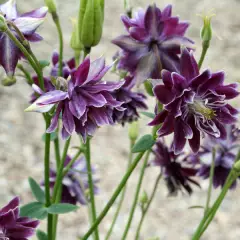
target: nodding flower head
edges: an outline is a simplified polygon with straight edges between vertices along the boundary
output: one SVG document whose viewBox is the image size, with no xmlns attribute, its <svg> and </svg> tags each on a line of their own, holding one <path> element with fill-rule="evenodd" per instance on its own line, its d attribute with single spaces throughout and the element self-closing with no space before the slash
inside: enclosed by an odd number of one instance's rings
<svg viewBox="0 0 240 240">
<path fill-rule="evenodd" d="M 158 85 L 154 87 L 154 93 L 160 104 L 163 104 L 163 111 L 157 114 L 155 118 L 149 125 L 158 125 L 163 123 L 158 132 L 159 137 L 174 133 L 173 149 L 175 154 L 181 153 L 187 141 L 189 142 L 190 146 L 195 154 L 199 151 L 201 134 L 203 136 L 208 135 L 217 138 L 226 139 L 226 124 L 231 124 L 235 122 L 238 111 L 229 104 L 228 105 L 227 100 L 237 97 L 239 93 L 237 90 L 237 84 L 232 84 L 224 85 L 224 72 L 211 73 L 210 70 L 205 70 L 200 75 L 198 66 L 191 52 L 190 53 L 185 47 L 182 51 L 180 63 L 181 68 L 179 72 L 174 72 L 172 73 L 166 70 L 162 71 L 163 84 Z"/>
<path fill-rule="evenodd" d="M 118 66 L 120 68 L 128 71 L 135 76 L 137 83 L 139 84 L 143 82 L 148 78 L 152 78 L 159 79 L 161 76 L 161 70 L 166 69 L 170 71 L 179 71 L 180 66 L 179 56 L 182 44 L 190 49 L 194 47 L 192 41 L 184 36 L 189 24 L 184 21 L 180 21 L 178 17 L 172 17 L 172 6 L 169 5 L 161 11 L 156 5 L 150 5 L 145 12 L 143 9 L 136 12 L 135 17 L 131 18 L 127 16 L 122 16 L 122 21 L 128 33 L 115 38 L 112 42 L 121 48 L 120 59 Z"/>
</svg>

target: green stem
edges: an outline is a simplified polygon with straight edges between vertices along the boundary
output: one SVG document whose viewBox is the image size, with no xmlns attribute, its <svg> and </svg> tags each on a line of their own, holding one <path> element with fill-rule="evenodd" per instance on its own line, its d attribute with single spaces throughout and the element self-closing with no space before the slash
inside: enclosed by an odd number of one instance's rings
<svg viewBox="0 0 240 240">
<path fill-rule="evenodd" d="M 210 171 L 209 182 L 209 184 L 207 198 L 206 204 L 204 212 L 205 215 L 208 212 L 209 208 L 210 201 L 211 197 L 212 189 L 213 181 L 214 173 L 215 161 L 215 157 L 216 153 L 215 149 L 213 149 L 212 154 L 212 159 Z"/>
<path fill-rule="evenodd" d="M 118 217 L 124 200 L 127 188 L 127 184 L 126 184 L 122 191 L 122 194 L 116 211 L 114 215 L 114 217 L 110 228 L 106 236 L 105 240 L 108 240 L 110 237 L 117 220 Z M 127 171 L 131 165 L 133 156 L 133 153 L 131 152 L 132 146 L 133 148 L 134 143 L 132 140 L 130 143 L 130 151 L 129 158 L 126 171 L 127 173 Z"/>
<path fill-rule="evenodd" d="M 64 43 L 63 38 L 63 34 L 59 19 L 58 14 L 55 12 L 53 12 L 52 15 L 52 17 L 57 29 L 59 37 L 59 68 L 58 75 L 61 76 L 62 76 L 63 66 L 63 49 Z"/>
<path fill-rule="evenodd" d="M 135 239 L 136 240 L 138 240 L 140 236 L 140 233 L 142 225 L 144 221 L 146 215 L 152 202 L 152 200 L 153 200 L 157 190 L 158 185 L 162 177 L 162 174 L 160 173 L 157 178 L 155 182 L 155 184 L 151 195 L 146 207 L 143 210 L 141 218 L 139 224 L 137 228 Z"/>
<path fill-rule="evenodd" d="M 140 152 L 136 157 L 127 172 L 122 179 L 120 183 L 114 192 L 112 196 L 103 210 L 98 217 L 94 223 L 88 231 L 82 238 L 81 240 L 87 240 L 88 238 L 92 233 L 95 229 L 101 222 L 108 212 L 111 207 L 114 203 L 116 199 L 119 195 L 126 184 L 129 178 L 139 162 L 142 158 L 145 152 Z"/>
<path fill-rule="evenodd" d="M 41 70 L 36 64 L 31 55 L 28 51 L 18 39 L 12 33 L 10 29 L 7 29 L 5 32 L 8 36 L 21 51 L 27 59 L 30 64 L 33 68 L 37 75 L 39 79 L 39 84 L 42 90 L 43 89 L 44 91 L 44 85 L 43 78 Z"/>
<path fill-rule="evenodd" d="M 139 195 L 141 187 L 142 184 L 145 171 L 148 161 L 149 155 L 150 157 L 151 150 L 149 150 L 146 155 L 141 171 L 138 182 L 137 187 L 135 194 L 134 200 L 132 205 L 130 213 L 127 224 L 124 231 L 123 235 L 121 239 L 124 240 L 127 238 L 127 235 L 132 222 L 133 217 L 135 212 L 139 197 Z"/>
<path fill-rule="evenodd" d="M 76 67 L 78 67 L 80 63 L 80 61 L 81 51 L 79 50 L 75 50 L 74 53 L 75 57 L 75 61 Z"/>
<path fill-rule="evenodd" d="M 18 64 L 17 67 L 21 72 L 22 70 L 23 75 L 24 74 L 28 84 L 31 85 L 34 83 L 34 82 L 29 72 L 20 64 Z"/>
<path fill-rule="evenodd" d="M 85 156 L 87 164 L 88 178 L 89 191 L 91 211 L 91 218 L 93 224 L 95 222 L 97 218 L 96 209 L 94 193 L 94 186 L 92 176 L 91 159 L 90 139 L 88 136 L 86 143 L 85 148 Z M 98 229 L 96 226 L 94 234 L 95 236 L 95 240 L 99 240 L 99 236 Z"/>
<path fill-rule="evenodd" d="M 208 41 L 204 41 L 202 44 L 202 51 L 200 59 L 198 63 L 198 65 L 199 69 L 200 69 L 202 65 L 206 55 L 208 49 L 210 45 L 210 42 Z"/>
<path fill-rule="evenodd" d="M 51 205 L 50 188 L 50 134 L 46 133 L 45 145 L 44 164 L 45 188 L 45 202 L 46 207 L 49 207 Z M 47 227 L 49 235 L 48 234 L 48 239 L 51 240 L 52 240 L 52 234 L 51 236 L 52 226 L 52 215 L 50 214 L 48 214 L 48 220 Z M 49 116 L 47 116 L 46 119 L 46 129 L 48 128 L 50 124 L 50 120 L 51 120 Z"/>
<path fill-rule="evenodd" d="M 61 158 L 60 153 L 59 142 L 59 138 L 57 137 L 54 141 L 55 156 L 56 160 L 57 170 L 60 166 Z"/>
</svg>

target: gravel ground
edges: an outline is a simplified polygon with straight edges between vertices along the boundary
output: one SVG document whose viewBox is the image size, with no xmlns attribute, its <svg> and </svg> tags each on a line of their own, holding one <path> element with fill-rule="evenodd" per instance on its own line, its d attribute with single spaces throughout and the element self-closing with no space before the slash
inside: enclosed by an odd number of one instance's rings
<svg viewBox="0 0 240 240">
<path fill-rule="evenodd" d="M 20 79 L 15 86 L 8 88 L 0 87 L 0 108 L 1 112 L 0 125 L 0 161 L 1 165 L 0 172 L 0 205 L 4 204 L 15 195 L 20 195 L 24 204 L 32 200 L 27 181 L 27 176 L 31 176 L 38 180 L 43 179 L 43 143 L 40 138 L 44 130 L 44 125 L 40 114 L 22 112 L 28 105 L 28 100 L 31 89 Z M 192 22 L 188 34 L 196 43 L 200 47 L 199 32 L 202 22 L 195 14 L 214 9 L 217 16 L 213 19 L 214 31 L 212 45 L 203 67 L 209 67 L 213 70 L 225 69 L 229 83 L 239 81 L 239 60 L 240 50 L 238 46 L 240 39 L 240 0 L 220 0 L 214 3 L 209 0 L 204 1 L 194 0 L 162 0 L 156 3 L 162 8 L 169 3 L 174 4 L 174 13 Z M 161 240 L 189 239 L 202 217 L 202 209 L 188 210 L 188 206 L 205 204 L 207 182 L 202 182 L 202 189 L 197 189 L 191 197 L 181 194 L 173 198 L 169 198 L 164 184 L 160 184 L 156 196 L 143 227 L 141 239 L 147 239 L 158 236 Z M 117 127 L 104 127 L 98 131 L 93 141 L 92 153 L 94 162 L 98 168 L 98 174 L 101 179 L 100 185 L 101 191 L 96 199 L 97 209 L 101 211 L 123 175 L 127 160 L 128 145 L 126 128 Z M 238 201 L 240 191 L 238 187 L 235 191 L 229 193 L 215 219 L 202 239 L 235 240 L 240 238 L 239 220 L 238 215 L 240 208 Z M 110 64 L 111 57 L 118 49 L 109 42 L 114 37 L 118 36 L 124 30 L 119 18 L 123 10 L 122 0 L 106 0 L 106 14 L 103 38 L 99 46 L 93 49 L 92 55 L 93 59 L 104 54 Z M 70 214 L 60 218 L 60 223 L 58 239 L 76 239 L 77 235 L 84 234 L 88 228 L 86 208 L 82 207 L 77 214 Z M 50 16 L 39 30 L 45 40 L 41 43 L 35 44 L 33 48 L 40 60 L 50 58 L 52 50 L 57 49 L 57 34 Z M 70 17 L 76 16 L 77 0 L 58 0 L 59 12 L 64 31 L 65 51 L 66 58 L 72 55 L 69 45 L 71 28 Z M 116 240 L 121 239 L 122 232 L 126 223 L 139 173 L 138 167 L 129 181 L 129 186 L 125 203 L 111 239 Z M 158 169 L 148 169 L 145 176 L 143 189 L 150 192 L 158 173 Z M 115 204 L 100 226 L 100 236 L 102 240 L 110 225 L 116 206 Z M 19 1 L 18 4 L 20 11 L 26 11 L 42 5 L 43 0 Z M 141 213 L 138 208 L 127 239 L 134 239 L 135 230 Z M 133 5 L 144 7 L 150 3 L 145 0 L 132 0 Z M 143 118 L 142 122 L 141 135 L 150 131 L 146 125 L 148 119 Z M 195 55 L 199 56 L 200 49 L 198 48 Z M 153 102 L 149 101 L 149 106 L 153 108 Z M 214 197 L 219 193 L 215 190 Z"/>
</svg>

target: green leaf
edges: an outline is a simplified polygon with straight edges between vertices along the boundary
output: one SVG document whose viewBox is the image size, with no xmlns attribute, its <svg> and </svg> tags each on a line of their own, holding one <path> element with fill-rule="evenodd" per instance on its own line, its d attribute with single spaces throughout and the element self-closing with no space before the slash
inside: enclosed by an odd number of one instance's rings
<svg viewBox="0 0 240 240">
<path fill-rule="evenodd" d="M 50 140 L 53 141 L 58 137 L 57 133 L 55 132 L 50 133 L 51 137 L 50 135 Z M 42 140 L 45 141 L 46 137 L 46 133 L 45 132 L 42 136 Z"/>
<path fill-rule="evenodd" d="M 33 194 L 36 199 L 37 200 L 42 203 L 45 203 L 45 194 L 44 192 L 39 185 L 33 178 L 29 177 L 29 179 L 28 179 L 31 190 Z"/>
<path fill-rule="evenodd" d="M 78 209 L 78 207 L 74 205 L 65 203 L 58 203 L 60 204 L 55 204 L 51 205 L 48 209 L 48 213 L 53 214 L 61 214 L 68 213 L 74 211 Z"/>
<path fill-rule="evenodd" d="M 142 114 L 152 119 L 154 119 L 156 115 L 154 113 L 148 112 L 139 112 Z"/>
<path fill-rule="evenodd" d="M 132 153 L 144 152 L 145 151 L 151 149 L 154 144 L 155 144 L 155 140 L 153 139 L 152 135 L 148 134 L 146 135 L 145 135 L 139 139 L 133 147 L 132 149 Z"/>
<path fill-rule="evenodd" d="M 46 218 L 48 213 L 46 208 L 43 203 L 37 202 L 34 202 L 27 204 L 21 207 L 20 210 L 20 216 L 23 217 L 27 217 L 34 218 L 42 220 Z"/>
<path fill-rule="evenodd" d="M 187 208 L 189 209 L 204 209 L 204 207 L 200 205 L 194 205 L 196 206 L 191 206 Z"/>
<path fill-rule="evenodd" d="M 38 229 L 36 232 L 36 237 L 37 235 L 38 240 L 48 240 L 48 237 L 46 233 Z"/>
<path fill-rule="evenodd" d="M 39 63 L 42 69 L 43 69 L 51 64 L 50 63 L 50 62 L 46 60 L 40 60 Z"/>
</svg>

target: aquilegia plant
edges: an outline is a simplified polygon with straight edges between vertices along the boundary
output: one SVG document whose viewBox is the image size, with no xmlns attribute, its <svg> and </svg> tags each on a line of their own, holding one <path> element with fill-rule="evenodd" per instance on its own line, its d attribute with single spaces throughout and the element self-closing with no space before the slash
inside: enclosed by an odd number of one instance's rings
<svg viewBox="0 0 240 240">
<path fill-rule="evenodd" d="M 105 238 L 110 240 L 125 197 L 127 181 L 138 164 L 143 162 L 126 226 L 119 226 L 123 232 L 117 239 L 128 240 L 128 233 L 138 206 L 141 213 L 135 236 L 135 240 L 157 237 L 150 234 L 144 236 L 141 229 L 162 178 L 171 197 L 181 193 L 192 195 L 196 189 L 201 189 L 201 179 L 209 179 L 209 186 L 202 220 L 191 237 L 194 240 L 200 239 L 211 222 L 229 189 L 235 189 L 240 175 L 240 131 L 237 127 L 238 110 L 231 105 L 238 96 L 237 83 L 227 84 L 224 71 L 201 70 L 202 64 L 209 48 L 212 38 L 211 16 L 203 16 L 203 25 L 200 36 L 202 41 L 202 53 L 198 62 L 195 56 L 196 45 L 186 34 L 190 24 L 173 15 L 171 4 L 162 9 L 155 4 L 149 5 L 145 10 L 129 6 L 128 1 L 124 0 L 125 12 L 121 17 L 125 34 L 113 38 L 110 44 L 116 48 L 116 54 L 112 56 L 113 62 L 106 62 L 103 56 L 95 59 L 91 56 L 91 49 L 97 46 L 101 40 L 104 21 L 104 0 L 79 0 L 79 13 L 77 20 L 73 20 L 73 30 L 70 43 L 73 57 L 67 60 L 64 56 L 63 32 L 54 0 L 45 0 L 45 7 L 25 13 L 19 13 L 15 0 L 10 0 L 0 5 L 0 64 L 3 68 L 5 75 L 2 80 L 3 86 L 10 86 L 16 83 L 18 77 L 22 75 L 33 90 L 29 95 L 29 106 L 25 111 L 32 111 L 42 115 L 46 126 L 43 137 L 45 148 L 43 160 L 44 178 L 37 181 L 29 176 L 29 184 L 35 200 L 20 207 L 20 198 L 16 196 L 0 210 L 0 239 L 19 240 L 27 240 L 36 234 L 38 240 L 52 240 L 59 239 L 57 228 L 59 215 L 75 211 L 80 207 L 88 208 L 90 228 L 83 236 L 75 236 L 82 240 L 91 239 L 100 240 L 98 227 L 113 205 L 118 204 Z M 125 174 L 101 212 L 96 209 L 95 199 L 104 190 L 100 191 L 101 179 L 91 158 L 91 139 L 97 135 L 98 128 L 108 125 L 118 125 L 124 128 L 128 127 L 130 144 L 128 165 Z M 51 14 L 58 33 L 59 50 L 52 49 L 51 61 L 37 59 L 30 46 L 39 40 L 44 45 L 44 37 L 37 33 L 38 28 L 44 21 L 47 14 Z M 145 170 L 150 170 L 158 168 L 158 175 L 149 196 L 145 191 L 140 195 Z M 149 134 L 139 137 L 139 127 L 141 117 L 148 117 Z M 74 134 L 79 136 L 79 146 L 75 146 L 75 154 L 68 153 L 72 145 L 71 138 Z M 221 188 L 221 192 L 212 205 L 211 194 L 214 188 Z M 156 106 L 152 110 L 148 103 L 149 98 L 155 98 Z M 55 159 L 50 159 L 50 145 L 54 145 Z M 37 229 L 43 220 L 47 222 L 45 230 Z M 29 72 L 27 65 L 32 66 L 33 72 Z M 44 68 L 50 65 L 50 71 Z M 114 202 L 119 196 L 118 203 Z"/>
</svg>

